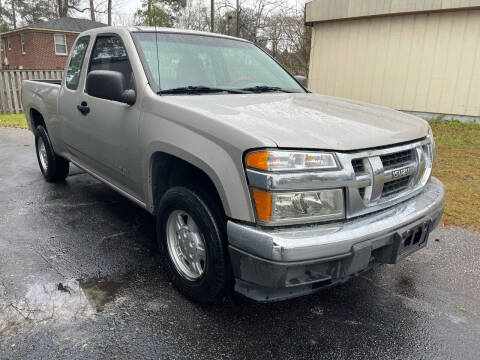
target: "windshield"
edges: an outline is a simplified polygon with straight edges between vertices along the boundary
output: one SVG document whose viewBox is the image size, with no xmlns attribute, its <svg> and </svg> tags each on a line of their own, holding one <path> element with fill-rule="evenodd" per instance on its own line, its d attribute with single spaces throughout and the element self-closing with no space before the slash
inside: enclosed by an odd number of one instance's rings
<svg viewBox="0 0 480 360">
<path fill-rule="evenodd" d="M 259 92 L 270 91 L 305 92 L 301 86 L 280 66 L 269 56 L 251 43 L 236 40 L 200 35 L 138 32 L 133 34 L 147 68 L 156 91 L 192 87 L 205 87 L 230 90 L 247 90 Z"/>
</svg>

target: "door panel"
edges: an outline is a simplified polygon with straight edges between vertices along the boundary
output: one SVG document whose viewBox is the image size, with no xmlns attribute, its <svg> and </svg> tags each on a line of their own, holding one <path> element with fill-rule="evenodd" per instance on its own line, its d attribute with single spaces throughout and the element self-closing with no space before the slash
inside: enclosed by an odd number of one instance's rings
<svg viewBox="0 0 480 360">
<path fill-rule="evenodd" d="M 144 198 L 141 176 L 137 138 L 137 130 L 140 117 L 139 106 L 136 104 L 132 106 L 122 103 L 90 96 L 84 91 L 85 85 L 83 83 L 82 90 L 78 92 L 75 102 L 68 100 L 69 111 L 71 115 L 67 120 L 68 144 L 72 158 L 80 164 L 140 200 Z M 121 72 L 124 76 L 124 89 L 135 89 L 135 85 L 131 66 L 123 43 L 118 35 L 97 35 L 91 53 L 86 79 L 90 71 L 99 70 L 108 70 Z"/>
<path fill-rule="evenodd" d="M 75 146 L 77 139 L 83 135 L 76 132 L 82 130 L 82 126 L 77 129 L 78 119 L 78 112 L 74 110 L 79 102 L 80 94 L 82 91 L 82 86 L 83 73 L 87 71 L 86 61 L 84 61 L 88 52 L 88 48 L 90 41 L 90 36 L 83 36 L 77 40 L 72 50 L 69 64 L 66 73 L 65 82 L 62 86 L 59 94 L 58 109 L 58 113 L 61 120 L 61 139 L 63 140 L 65 147 L 62 151 L 66 152 L 71 157 L 75 151 Z"/>
<path fill-rule="evenodd" d="M 81 100 L 89 105 L 90 111 L 87 115 L 79 115 L 83 118 L 79 123 L 84 124 L 84 140 L 78 146 L 78 151 L 77 155 L 87 166 L 100 175 L 139 199 L 143 197 L 140 177 L 141 173 L 137 140 L 137 130 L 140 114 L 138 107 L 98 98 L 84 94 Z"/>
</svg>

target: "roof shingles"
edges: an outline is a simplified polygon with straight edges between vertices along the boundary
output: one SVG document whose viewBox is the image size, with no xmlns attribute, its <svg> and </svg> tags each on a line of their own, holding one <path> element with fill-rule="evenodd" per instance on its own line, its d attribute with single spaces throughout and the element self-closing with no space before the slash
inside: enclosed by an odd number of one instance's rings
<svg viewBox="0 0 480 360">
<path fill-rule="evenodd" d="M 91 29 L 106 26 L 105 24 L 98 22 L 85 19 L 72 18 L 68 17 L 60 18 L 34 24 L 25 26 L 25 28 L 36 28 L 52 30 L 60 30 L 76 32 L 82 32 Z"/>
</svg>

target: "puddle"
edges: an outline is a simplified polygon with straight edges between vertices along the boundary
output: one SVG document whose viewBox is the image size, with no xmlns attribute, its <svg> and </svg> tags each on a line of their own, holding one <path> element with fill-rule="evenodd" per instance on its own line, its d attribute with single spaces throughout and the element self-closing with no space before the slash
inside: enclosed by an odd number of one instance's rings
<svg viewBox="0 0 480 360">
<path fill-rule="evenodd" d="M 122 283 L 103 279 L 99 279 L 79 280 L 74 279 L 60 283 L 37 283 L 30 286 L 22 299 L 12 299 L 10 300 L 0 299 L 0 335 L 15 327 L 25 323 L 39 323 L 49 321 L 71 321 L 82 318 L 91 318 L 97 313 L 103 311 L 106 304 L 114 299 L 116 294 Z"/>
<path fill-rule="evenodd" d="M 98 312 L 103 311 L 105 304 L 113 300 L 119 288 L 121 287 L 122 283 L 103 279 L 91 279 L 87 280 L 79 280 L 79 284 L 83 291 L 89 301 L 90 305 Z"/>
</svg>

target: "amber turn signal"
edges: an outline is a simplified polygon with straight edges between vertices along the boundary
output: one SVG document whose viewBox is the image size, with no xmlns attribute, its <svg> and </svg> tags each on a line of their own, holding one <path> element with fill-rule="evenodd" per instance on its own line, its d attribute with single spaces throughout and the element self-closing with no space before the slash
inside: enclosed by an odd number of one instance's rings
<svg viewBox="0 0 480 360">
<path fill-rule="evenodd" d="M 271 218 L 272 208 L 272 194 L 267 193 L 256 189 L 253 189 L 252 191 L 258 219 L 266 222 L 270 222 Z"/>
<path fill-rule="evenodd" d="M 247 155 L 246 160 L 246 162 L 247 166 L 253 168 L 263 170 L 269 170 L 268 164 L 269 152 L 267 151 L 260 151 L 256 152 L 253 152 Z"/>
</svg>

